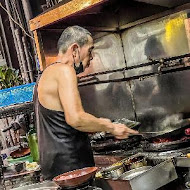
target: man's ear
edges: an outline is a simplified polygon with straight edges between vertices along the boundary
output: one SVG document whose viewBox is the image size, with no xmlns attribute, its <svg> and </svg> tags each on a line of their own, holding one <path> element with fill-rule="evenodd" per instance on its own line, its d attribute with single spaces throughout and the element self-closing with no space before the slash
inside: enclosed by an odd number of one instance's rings
<svg viewBox="0 0 190 190">
<path fill-rule="evenodd" d="M 72 54 L 75 58 L 76 57 L 78 52 L 79 46 L 77 43 L 75 43 L 71 45 Z"/>
</svg>

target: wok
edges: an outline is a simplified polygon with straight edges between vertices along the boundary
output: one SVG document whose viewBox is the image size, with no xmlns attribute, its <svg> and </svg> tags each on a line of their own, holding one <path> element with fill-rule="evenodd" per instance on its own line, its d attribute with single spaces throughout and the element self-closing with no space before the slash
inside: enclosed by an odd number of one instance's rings
<svg viewBox="0 0 190 190">
<path fill-rule="evenodd" d="M 12 152 L 10 155 L 12 158 L 18 158 L 23 157 L 30 154 L 30 150 L 31 149 L 27 148 L 20 147 L 20 148 Z"/>
<path fill-rule="evenodd" d="M 53 178 L 53 181 L 58 185 L 63 188 L 69 188 L 76 187 L 86 182 L 92 178 L 93 178 L 98 168 L 96 167 L 88 167 L 80 169 L 64 173 Z"/>
<path fill-rule="evenodd" d="M 179 149 L 179 148 L 183 148 L 188 147 L 190 143 L 190 139 L 188 137 L 187 139 L 181 140 L 177 140 L 169 142 L 157 143 L 150 143 L 146 141 L 142 143 L 143 147 L 143 150 L 146 151 L 154 151 L 159 152 Z"/>
<path fill-rule="evenodd" d="M 156 137 L 157 138 L 166 137 L 173 136 L 171 137 L 176 137 L 180 135 L 185 135 L 185 130 L 189 125 L 190 127 L 190 119 L 185 119 L 180 122 L 181 123 L 176 124 L 175 128 L 171 130 L 160 131 L 156 132 L 139 132 L 139 134 L 134 134 L 136 135 L 140 135 L 144 137 L 146 139 L 151 139 Z"/>
</svg>

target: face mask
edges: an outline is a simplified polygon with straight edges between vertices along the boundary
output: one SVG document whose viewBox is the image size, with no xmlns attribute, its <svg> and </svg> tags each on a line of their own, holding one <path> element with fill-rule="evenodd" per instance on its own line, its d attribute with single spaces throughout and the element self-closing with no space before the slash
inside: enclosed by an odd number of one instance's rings
<svg viewBox="0 0 190 190">
<path fill-rule="evenodd" d="M 78 68 L 74 62 L 74 68 L 76 72 L 76 74 L 78 74 L 84 72 L 84 68 L 82 62 L 80 62 L 80 66 L 79 64 Z"/>
</svg>

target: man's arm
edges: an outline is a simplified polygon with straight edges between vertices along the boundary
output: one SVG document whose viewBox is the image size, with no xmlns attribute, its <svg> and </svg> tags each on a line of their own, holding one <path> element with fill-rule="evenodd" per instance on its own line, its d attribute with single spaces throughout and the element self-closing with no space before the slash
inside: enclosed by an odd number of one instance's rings
<svg viewBox="0 0 190 190">
<path fill-rule="evenodd" d="M 58 91 L 61 103 L 65 114 L 66 122 L 70 125 L 78 130 L 86 132 L 97 132 L 104 131 L 109 132 L 116 136 L 118 138 L 125 138 L 127 137 L 129 133 L 138 133 L 122 124 L 114 124 L 108 119 L 98 118 L 90 114 L 85 112 L 82 106 L 80 95 L 78 90 L 78 86 L 77 79 L 74 68 L 68 65 L 64 65 L 59 71 L 60 73 L 58 77 L 57 76 L 58 84 Z"/>
</svg>

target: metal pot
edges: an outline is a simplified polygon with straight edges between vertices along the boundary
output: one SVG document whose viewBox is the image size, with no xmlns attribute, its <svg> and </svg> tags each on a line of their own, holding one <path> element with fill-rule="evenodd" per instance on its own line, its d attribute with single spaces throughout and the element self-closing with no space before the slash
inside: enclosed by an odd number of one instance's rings
<svg viewBox="0 0 190 190">
<path fill-rule="evenodd" d="M 17 162 L 19 163 L 12 164 L 6 167 L 6 171 L 9 172 L 18 173 L 22 171 L 25 171 L 26 169 L 26 163 L 24 162 Z"/>
<path fill-rule="evenodd" d="M 110 166 L 106 168 L 102 171 L 101 172 L 103 177 L 109 179 L 117 179 L 125 172 L 125 168 L 123 164 L 122 164 L 118 166 Z"/>
<path fill-rule="evenodd" d="M 137 157 L 131 158 L 125 161 L 124 164 L 126 171 L 127 171 L 141 167 L 146 166 L 147 166 L 147 161 L 145 157 L 143 156 L 139 156 Z"/>
<path fill-rule="evenodd" d="M 122 180 L 130 180 L 138 176 L 147 171 L 152 167 L 150 166 L 142 166 L 144 167 L 140 167 L 126 172 L 121 175 L 120 178 Z"/>
</svg>

